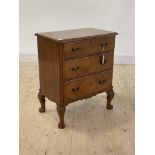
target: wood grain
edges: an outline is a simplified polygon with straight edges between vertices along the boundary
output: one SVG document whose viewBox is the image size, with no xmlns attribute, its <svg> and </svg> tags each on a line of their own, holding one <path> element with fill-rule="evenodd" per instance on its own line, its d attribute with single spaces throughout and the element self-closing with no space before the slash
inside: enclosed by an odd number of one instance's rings
<svg viewBox="0 0 155 155">
<path fill-rule="evenodd" d="M 59 48 L 60 45 L 56 42 L 49 40 L 49 39 L 38 36 L 37 38 L 38 42 L 38 49 L 39 67 L 39 72 L 40 84 L 40 88 L 41 94 L 45 96 L 51 100 L 59 104 L 61 101 L 61 99 L 60 84 L 62 80 L 60 80 L 61 76 L 60 75 L 61 67 L 59 59 L 60 59 L 60 53 Z"/>
<path fill-rule="evenodd" d="M 115 94 L 115 98 L 113 100 L 113 104 L 115 107 L 112 112 L 106 109 L 106 92 L 89 99 L 79 101 L 69 105 L 67 108 L 65 118 L 66 123 L 66 127 L 63 131 L 57 128 L 57 123 L 59 120 L 56 109 L 56 105 L 47 99 L 46 102 L 46 113 L 38 113 L 39 102 L 36 95 L 38 92 L 37 88 L 39 87 L 38 70 L 38 65 L 35 63 L 21 63 L 20 66 L 20 155 L 134 155 L 134 105 L 135 101 L 134 92 L 134 65 L 114 65 L 114 77 L 113 82 Z"/>
<path fill-rule="evenodd" d="M 69 81 L 64 83 L 64 103 L 70 103 L 79 99 L 81 99 L 85 98 L 90 97 L 97 94 L 112 88 L 112 70 L 110 70 L 100 73 L 88 76 L 85 76 L 85 77 L 72 80 Z"/>
<path fill-rule="evenodd" d="M 88 56 L 90 57 L 79 58 L 72 60 L 65 61 L 62 63 L 64 63 L 63 67 L 64 65 L 63 75 L 64 73 L 64 81 L 69 80 L 91 74 L 101 72 L 112 68 L 113 66 L 113 60 L 114 52 L 111 52 L 107 53 L 103 53 L 98 55 Z M 104 55 L 104 64 L 102 64 L 102 61 Z"/>
<path fill-rule="evenodd" d="M 114 50 L 115 40 L 115 36 L 111 36 L 107 37 L 101 37 L 90 39 L 88 39 L 76 41 L 67 42 L 63 44 L 64 58 L 65 60 L 72 59 L 74 58 L 87 56 L 100 53 L 103 51 L 104 52 L 108 52 L 110 50 Z"/>
<path fill-rule="evenodd" d="M 106 36 L 117 35 L 118 33 L 105 30 L 98 29 L 94 28 L 83 28 L 79 29 L 65 30 L 61 31 L 45 32 L 37 33 L 34 35 L 39 36 L 45 37 L 58 42 L 75 41 L 81 39 L 85 39 L 100 37 Z"/>
<path fill-rule="evenodd" d="M 65 127 L 64 118 L 65 110 L 65 106 L 72 102 L 87 98 L 95 95 L 104 91 L 108 91 L 107 104 L 107 109 L 112 109 L 112 105 L 109 103 L 112 101 L 113 97 L 109 90 L 112 92 L 112 83 L 113 61 L 115 41 L 115 36 L 118 33 L 108 31 L 91 28 L 86 28 L 82 29 L 79 29 L 63 31 L 39 33 L 35 34 L 37 36 L 39 65 L 39 71 L 40 87 L 38 96 L 41 106 L 38 111 L 42 113 L 45 112 L 45 103 L 46 97 L 57 104 L 57 109 L 60 119 L 58 126 L 61 129 Z M 72 71 L 76 71 L 80 69 L 81 71 L 79 75 L 75 74 L 71 74 L 71 72 L 67 72 L 71 65 L 75 65 L 75 62 L 80 64 L 87 64 L 88 66 L 85 65 L 72 67 Z M 78 79 L 72 82 L 71 79 Z M 81 58 L 78 62 L 76 58 Z M 100 54 L 100 56 L 96 56 L 96 54 Z M 94 67 L 88 68 L 93 65 Z M 105 54 L 105 59 L 103 54 L 103 53 Z M 88 57 L 86 58 L 82 58 L 80 57 Z M 70 66 L 66 66 L 67 63 Z M 106 73 L 101 73 L 104 71 Z M 81 75 L 81 79 L 79 79 Z M 65 62 L 68 61 L 69 63 Z"/>
</svg>

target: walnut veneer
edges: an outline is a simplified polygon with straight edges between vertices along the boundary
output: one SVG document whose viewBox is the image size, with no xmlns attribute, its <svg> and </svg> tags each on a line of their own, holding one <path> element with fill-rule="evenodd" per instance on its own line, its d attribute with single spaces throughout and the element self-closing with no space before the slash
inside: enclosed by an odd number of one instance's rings
<svg viewBox="0 0 155 155">
<path fill-rule="evenodd" d="M 60 31 L 39 33 L 35 34 L 37 36 L 38 50 L 39 68 L 40 90 L 38 96 L 41 106 L 39 109 L 40 112 L 45 112 L 45 97 L 57 104 L 57 110 L 60 120 L 57 126 L 61 129 L 65 127 L 64 118 L 65 111 L 68 104 L 78 100 L 88 98 L 95 95 L 99 93 L 106 92 L 107 94 L 107 109 L 113 109 L 111 102 L 114 96 L 113 85 L 112 87 L 113 67 L 114 56 L 115 36 L 118 33 L 92 28 L 82 28 L 84 29 L 79 29 Z"/>
</svg>

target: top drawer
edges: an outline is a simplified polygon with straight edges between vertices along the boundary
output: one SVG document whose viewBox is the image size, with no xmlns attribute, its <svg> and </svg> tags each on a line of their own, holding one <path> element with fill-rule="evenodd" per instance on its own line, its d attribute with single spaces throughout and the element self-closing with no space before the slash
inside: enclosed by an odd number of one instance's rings
<svg viewBox="0 0 155 155">
<path fill-rule="evenodd" d="M 82 57 L 91 55 L 99 53 L 104 51 L 105 52 L 111 50 L 115 49 L 114 48 L 115 40 L 115 36 L 111 36 L 107 37 L 103 37 L 91 39 L 87 39 L 78 41 L 67 42 L 63 44 L 64 59 L 66 60 L 72 58 Z"/>
</svg>

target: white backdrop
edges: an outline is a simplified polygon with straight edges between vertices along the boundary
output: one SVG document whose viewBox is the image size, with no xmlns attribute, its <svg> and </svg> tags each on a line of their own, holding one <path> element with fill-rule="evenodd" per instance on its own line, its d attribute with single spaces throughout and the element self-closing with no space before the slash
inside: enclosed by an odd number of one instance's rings
<svg viewBox="0 0 155 155">
<path fill-rule="evenodd" d="M 36 38 L 33 34 L 37 32 L 52 31 L 70 29 L 88 27 L 92 27 L 96 28 L 109 30 L 118 32 L 119 34 L 116 39 L 115 55 L 120 63 L 125 63 L 129 61 L 129 63 L 134 63 L 134 4 L 134 0 L 20 0 L 20 48 L 19 46 L 20 52 L 20 60 L 24 56 L 33 54 L 37 55 L 37 49 Z"/>
</svg>

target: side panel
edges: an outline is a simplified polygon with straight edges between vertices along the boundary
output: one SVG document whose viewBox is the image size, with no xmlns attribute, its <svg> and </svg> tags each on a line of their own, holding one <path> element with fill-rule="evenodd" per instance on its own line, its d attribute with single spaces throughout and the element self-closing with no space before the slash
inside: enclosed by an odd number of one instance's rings
<svg viewBox="0 0 155 155">
<path fill-rule="evenodd" d="M 52 101 L 59 104 L 61 100 L 60 83 L 60 67 L 61 69 L 60 62 L 60 50 L 59 43 L 51 40 L 50 39 L 39 36 L 37 37 L 38 45 L 38 50 L 39 68 L 40 87 L 40 88 L 43 95 L 44 95 Z"/>
</svg>

